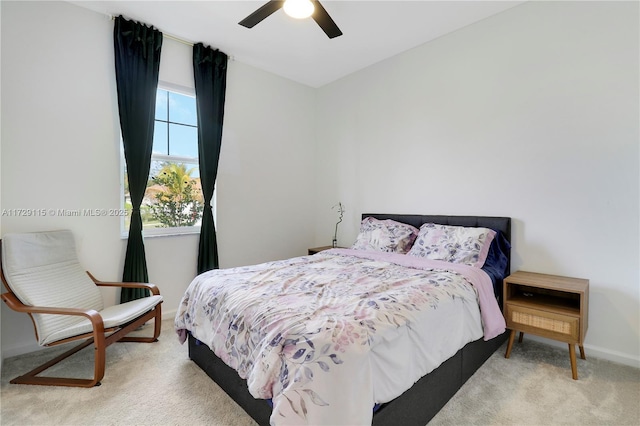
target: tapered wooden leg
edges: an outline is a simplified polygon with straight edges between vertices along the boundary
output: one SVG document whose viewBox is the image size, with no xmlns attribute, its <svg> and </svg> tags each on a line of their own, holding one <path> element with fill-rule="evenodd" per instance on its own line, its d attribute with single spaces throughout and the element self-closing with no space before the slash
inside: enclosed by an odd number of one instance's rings
<svg viewBox="0 0 640 426">
<path fill-rule="evenodd" d="M 572 376 L 574 380 L 578 380 L 577 367 L 575 349 L 575 345 L 573 344 L 568 344 L 569 348 L 570 362 L 571 362 Z"/>
<path fill-rule="evenodd" d="M 511 330 L 507 347 L 505 355 L 505 358 L 509 358 L 512 348 L 515 337 L 516 332 L 515 330 Z"/>
<path fill-rule="evenodd" d="M 584 347 L 583 345 L 579 345 L 579 347 L 581 359 L 586 360 L 585 351 L 584 352 Z"/>
<path fill-rule="evenodd" d="M 521 332 L 519 334 L 518 343 L 522 343 L 524 334 L 525 333 Z"/>
</svg>

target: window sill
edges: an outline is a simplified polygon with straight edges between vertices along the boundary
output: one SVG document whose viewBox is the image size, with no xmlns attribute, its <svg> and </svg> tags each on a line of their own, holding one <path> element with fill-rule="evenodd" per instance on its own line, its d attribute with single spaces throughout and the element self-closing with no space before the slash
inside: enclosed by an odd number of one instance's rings
<svg viewBox="0 0 640 426">
<path fill-rule="evenodd" d="M 178 228 L 165 229 L 143 230 L 143 239 L 157 238 L 162 237 L 172 237 L 190 235 L 200 235 L 200 227 L 193 227 L 186 229 L 176 229 Z M 121 239 L 128 239 L 128 231 L 121 234 Z"/>
</svg>

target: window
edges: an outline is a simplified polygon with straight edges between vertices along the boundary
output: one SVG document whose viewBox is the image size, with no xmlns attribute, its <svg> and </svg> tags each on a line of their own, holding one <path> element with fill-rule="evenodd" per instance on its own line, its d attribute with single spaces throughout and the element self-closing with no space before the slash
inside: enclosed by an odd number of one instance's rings
<svg viewBox="0 0 640 426">
<path fill-rule="evenodd" d="M 153 145 L 149 178 L 141 207 L 144 236 L 195 233 L 199 232 L 204 204 L 200 180 L 198 160 L 198 136 L 196 102 L 192 90 L 162 84 L 157 92 Z M 123 157 L 123 201 L 127 214 L 122 224 L 124 237 L 128 234 L 132 207 L 129 195 L 125 161 Z"/>
</svg>

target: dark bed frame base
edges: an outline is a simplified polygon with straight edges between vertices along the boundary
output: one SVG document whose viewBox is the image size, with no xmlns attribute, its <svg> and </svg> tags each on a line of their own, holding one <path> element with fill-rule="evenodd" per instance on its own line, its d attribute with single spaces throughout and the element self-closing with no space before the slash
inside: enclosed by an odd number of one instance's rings
<svg viewBox="0 0 640 426">
<path fill-rule="evenodd" d="M 409 389 L 397 398 L 381 406 L 374 415 L 372 424 L 376 426 L 389 425 L 410 425 L 423 426 L 429 422 L 462 386 L 506 340 L 507 332 L 489 341 L 479 340 L 469 343 L 437 368 L 419 380 Z M 202 369 L 241 407 L 260 425 L 269 425 L 271 406 L 264 400 L 256 399 L 249 393 L 246 382 L 238 376 L 237 372 L 220 360 L 205 344 L 200 344 L 189 334 L 189 357 Z M 362 217 L 372 216 L 382 220 L 393 219 L 419 228 L 421 224 L 430 222 L 441 224 L 460 226 L 487 227 L 502 232 L 510 242 L 511 224 L 510 218 L 502 217 L 377 214 L 363 214 Z"/>
<path fill-rule="evenodd" d="M 432 419 L 484 362 L 506 341 L 507 333 L 503 334 L 487 342 L 480 340 L 469 343 L 452 357 L 443 363 L 439 367 L 416 382 L 413 387 L 394 400 L 382 406 L 374 415 L 372 425 L 410 425 L 423 426 Z M 211 378 L 241 407 L 260 425 L 268 425 L 272 409 L 266 400 L 256 399 L 249 393 L 246 381 L 240 378 L 236 372 L 217 357 L 205 344 L 201 344 L 189 334 L 189 357 Z"/>
</svg>

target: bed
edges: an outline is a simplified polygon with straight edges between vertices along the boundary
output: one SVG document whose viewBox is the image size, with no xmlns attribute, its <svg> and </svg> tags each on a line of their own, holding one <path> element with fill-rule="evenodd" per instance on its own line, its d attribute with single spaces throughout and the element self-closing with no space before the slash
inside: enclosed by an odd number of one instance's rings
<svg viewBox="0 0 640 426">
<path fill-rule="evenodd" d="M 176 329 L 182 341 L 188 340 L 189 357 L 203 370 L 259 424 L 406 424 L 425 425 L 506 339 L 502 314 L 502 279 L 510 270 L 510 217 L 363 214 L 360 233 L 354 247 L 362 249 L 361 235 L 378 244 L 380 239 L 364 232 L 366 220 L 378 231 L 381 223 L 394 225 L 387 228 L 401 233 L 412 227 L 416 230 L 409 244 L 397 253 L 334 249 L 313 255 L 248 267 L 211 271 L 197 277 L 185 293 L 176 317 Z M 449 227 L 462 227 L 466 230 L 481 229 L 486 242 L 469 264 L 459 266 L 432 256 L 434 251 L 428 239 Z M 335 309 L 327 300 L 344 299 L 347 314 L 331 312 L 315 317 L 313 312 Z M 287 298 L 303 293 L 322 301 L 322 309 L 306 307 L 315 304 Z M 355 323 L 337 322 L 339 327 L 332 329 L 326 324 L 342 316 L 356 319 Z M 429 287 L 429 296 L 417 296 L 405 287 L 413 289 Z M 247 293 L 257 293 L 259 301 L 246 301 Z M 350 287 L 348 294 L 337 285 L 338 281 Z M 216 318 L 215 326 L 207 324 L 205 318 Z M 407 241 L 404 234 L 391 239 Z M 372 317 L 385 321 L 372 324 Z M 375 292 L 383 286 L 383 297 Z M 427 318 L 438 326 L 427 326 Z M 485 304 L 479 309 L 476 299 Z M 458 245 L 458 254 L 466 254 Z"/>
</svg>

